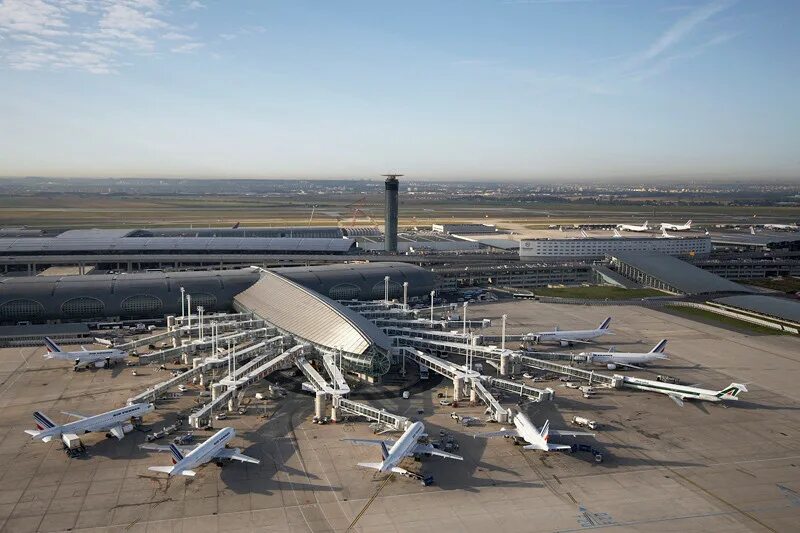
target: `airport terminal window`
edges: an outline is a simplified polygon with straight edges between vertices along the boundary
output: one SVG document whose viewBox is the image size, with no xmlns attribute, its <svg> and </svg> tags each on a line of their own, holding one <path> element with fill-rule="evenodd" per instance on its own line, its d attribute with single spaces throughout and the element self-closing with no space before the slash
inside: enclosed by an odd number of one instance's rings
<svg viewBox="0 0 800 533">
<path fill-rule="evenodd" d="M 205 312 L 209 311 L 213 309 L 217 302 L 216 296 L 206 293 L 191 293 L 191 303 L 194 310 L 199 306 L 203 306 Z"/>
<path fill-rule="evenodd" d="M 42 304 L 37 301 L 29 299 L 17 299 L 3 303 L 0 307 L 0 318 L 5 319 L 13 319 L 18 320 L 34 318 L 40 316 L 44 311 Z"/>
<path fill-rule="evenodd" d="M 140 295 L 135 295 L 127 298 L 122 301 L 121 306 L 122 311 L 129 314 L 139 315 L 152 313 L 161 309 L 163 304 L 159 298 L 151 295 L 142 294 Z"/>
<path fill-rule="evenodd" d="M 105 306 L 103 302 L 95 298 L 89 297 L 77 297 L 66 301 L 62 304 L 61 309 L 62 313 L 68 317 L 98 317 L 103 315 Z"/>
<path fill-rule="evenodd" d="M 357 286 L 350 284 L 340 284 L 330 288 L 328 295 L 331 299 L 338 300 L 347 300 L 358 299 L 361 294 L 361 289 Z"/>
<path fill-rule="evenodd" d="M 389 298 L 402 298 L 402 285 L 396 282 L 389 280 Z M 375 284 L 372 289 L 372 295 L 373 299 L 378 300 L 382 300 L 385 295 L 385 285 L 383 281 L 382 282 Z"/>
</svg>

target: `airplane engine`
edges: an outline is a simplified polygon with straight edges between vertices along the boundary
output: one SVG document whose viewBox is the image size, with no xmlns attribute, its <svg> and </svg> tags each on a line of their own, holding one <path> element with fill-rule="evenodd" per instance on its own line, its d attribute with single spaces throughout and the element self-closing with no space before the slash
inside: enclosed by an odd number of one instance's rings
<svg viewBox="0 0 800 533">
<path fill-rule="evenodd" d="M 128 423 L 129 424 L 124 424 L 122 427 L 124 435 L 125 434 L 127 434 L 133 431 L 134 428 L 132 424 Z"/>
<path fill-rule="evenodd" d="M 98 368 L 104 368 L 107 364 L 108 363 L 104 360 L 100 361 L 98 361 L 95 363 L 95 367 Z"/>
<path fill-rule="evenodd" d="M 609 363 L 608 365 L 607 363 L 607 368 L 610 370 L 614 370 L 618 367 L 617 366 L 616 364 Z"/>
</svg>

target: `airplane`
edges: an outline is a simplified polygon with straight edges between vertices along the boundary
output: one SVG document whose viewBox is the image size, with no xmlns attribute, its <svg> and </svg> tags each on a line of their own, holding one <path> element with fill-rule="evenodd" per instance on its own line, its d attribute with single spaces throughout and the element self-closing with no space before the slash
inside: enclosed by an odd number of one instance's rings
<svg viewBox="0 0 800 533">
<path fill-rule="evenodd" d="M 662 227 L 662 233 L 661 237 L 670 239 L 679 238 L 679 237 L 667 233 L 667 230 Z"/>
<path fill-rule="evenodd" d="M 75 413 L 64 412 L 64 414 L 79 419 L 62 425 L 56 424 L 44 414 L 38 411 L 33 413 L 33 417 L 39 430 L 24 430 L 27 434 L 44 442 L 48 442 L 54 438 L 59 438 L 64 434 L 78 434 L 104 431 L 121 440 L 132 428 L 129 420 L 134 417 L 139 418 L 149 412 L 154 410 L 154 404 L 137 403 L 96 415 L 86 416 Z"/>
<path fill-rule="evenodd" d="M 195 468 L 212 461 L 220 465 L 222 460 L 235 460 L 259 465 L 261 460 L 242 454 L 240 448 L 226 448 L 227 443 L 235 437 L 235 430 L 231 426 L 222 429 L 203 442 L 195 446 L 180 446 L 172 443 L 167 446 L 146 444 L 140 445 L 141 449 L 160 451 L 169 451 L 172 455 L 173 466 L 158 466 L 148 467 L 149 470 L 168 474 L 168 476 L 182 475 L 192 477 L 196 475 Z"/>
<path fill-rule="evenodd" d="M 745 384 L 733 383 L 721 390 L 717 391 L 690 386 L 671 384 L 664 384 L 660 382 L 629 377 L 625 377 L 624 380 L 625 385 L 636 389 L 643 390 L 665 394 L 677 404 L 682 407 L 685 400 L 695 400 L 715 402 L 719 402 L 729 400 L 739 400 L 738 396 L 740 392 L 749 392 Z"/>
<path fill-rule="evenodd" d="M 640 232 L 645 232 L 651 229 L 648 225 L 648 221 L 645 221 L 641 226 L 625 224 L 621 224 L 617 225 L 617 229 L 625 231 Z"/>
<path fill-rule="evenodd" d="M 112 363 L 123 359 L 127 356 L 126 352 L 117 349 L 89 350 L 82 346 L 82 351 L 63 351 L 50 337 L 45 337 L 45 344 L 47 348 L 47 353 L 43 356 L 47 359 L 52 359 L 74 361 L 73 371 L 93 365 L 98 368 L 110 367 Z"/>
<path fill-rule="evenodd" d="M 400 437 L 396 442 L 391 440 L 353 439 L 343 439 L 343 441 L 350 442 L 360 445 L 381 445 L 382 461 L 374 463 L 358 463 L 358 466 L 374 469 L 381 473 L 390 472 L 404 474 L 409 472 L 405 469 L 397 466 L 404 458 L 420 454 L 428 454 L 456 460 L 464 460 L 461 456 L 442 451 L 436 448 L 431 444 L 422 444 L 418 442 L 420 437 L 425 436 L 423 422 L 414 422 Z"/>
<path fill-rule="evenodd" d="M 765 224 L 762 226 L 766 229 L 777 230 L 798 230 L 798 224 L 794 223 L 795 224 Z"/>
<path fill-rule="evenodd" d="M 489 438 L 502 436 L 507 438 L 522 439 L 528 443 L 522 449 L 529 450 L 539 450 L 547 452 L 571 449 L 571 445 L 550 443 L 548 439 L 552 436 L 594 436 L 594 433 L 556 430 L 550 430 L 548 419 L 540 430 L 535 426 L 527 415 L 521 412 L 516 412 L 513 417 L 513 423 L 516 429 L 501 428 L 501 431 L 480 433 L 473 435 L 474 438 L 480 437 Z"/>
<path fill-rule="evenodd" d="M 523 336 L 523 341 L 531 341 L 538 343 L 549 341 L 555 341 L 559 342 L 561 346 L 568 346 L 577 343 L 586 343 L 591 340 L 607 334 L 613 334 L 609 329 L 611 317 L 607 317 L 596 330 L 579 330 L 567 331 L 569 330 L 559 331 L 557 325 L 553 331 L 548 332 L 530 333 Z"/>
<path fill-rule="evenodd" d="M 692 220 L 690 219 L 684 224 L 661 223 L 660 226 L 662 230 L 683 231 L 687 231 L 691 230 Z"/>
<path fill-rule="evenodd" d="M 667 343 L 667 339 L 662 339 L 652 350 L 646 353 L 631 353 L 615 352 L 613 348 L 606 352 L 584 352 L 579 355 L 586 357 L 586 362 L 590 364 L 602 365 L 606 365 L 609 370 L 614 370 L 619 366 L 638 369 L 638 364 L 649 363 L 660 360 L 668 359 L 664 354 L 664 350 Z"/>
<path fill-rule="evenodd" d="M 756 235 L 755 229 L 751 224 L 750 230 L 750 234 L 752 235 Z"/>
<path fill-rule="evenodd" d="M 613 231 L 613 237 L 616 238 L 621 238 L 622 236 L 618 230 L 619 229 L 614 228 Z"/>
</svg>

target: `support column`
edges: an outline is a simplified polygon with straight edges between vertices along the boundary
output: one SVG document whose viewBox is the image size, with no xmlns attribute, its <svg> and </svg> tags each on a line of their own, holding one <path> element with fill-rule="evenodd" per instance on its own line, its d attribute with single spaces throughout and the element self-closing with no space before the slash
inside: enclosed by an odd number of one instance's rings
<svg viewBox="0 0 800 533">
<path fill-rule="evenodd" d="M 463 393 L 464 383 L 464 379 L 461 377 L 456 377 L 453 381 L 453 392 L 454 402 L 458 402 L 460 400 Z"/>
<path fill-rule="evenodd" d="M 509 369 L 510 357 L 507 353 L 502 353 L 500 357 L 500 372 L 499 370 L 501 376 L 509 376 Z"/>
<path fill-rule="evenodd" d="M 473 406 L 474 405 L 476 404 L 478 400 L 477 393 L 477 389 L 474 383 L 473 383 L 470 389 L 470 402 Z"/>
<path fill-rule="evenodd" d="M 315 418 L 320 419 L 324 418 L 324 412 L 326 401 L 326 393 L 323 391 L 317 391 L 315 399 Z"/>
<path fill-rule="evenodd" d="M 341 418 L 341 411 L 340 407 L 338 407 L 336 401 L 335 403 L 335 399 L 331 409 L 331 420 L 333 423 L 337 423 Z"/>
</svg>

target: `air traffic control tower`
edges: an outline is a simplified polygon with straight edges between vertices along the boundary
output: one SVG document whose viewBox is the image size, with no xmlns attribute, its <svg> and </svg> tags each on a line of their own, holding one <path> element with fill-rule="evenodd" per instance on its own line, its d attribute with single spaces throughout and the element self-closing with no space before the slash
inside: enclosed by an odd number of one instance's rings
<svg viewBox="0 0 800 533">
<path fill-rule="evenodd" d="M 399 174 L 386 174 L 385 187 L 385 227 L 384 231 L 385 248 L 385 252 L 396 253 L 397 251 L 398 213 L 398 206 L 399 182 L 397 178 L 404 176 Z"/>
</svg>

